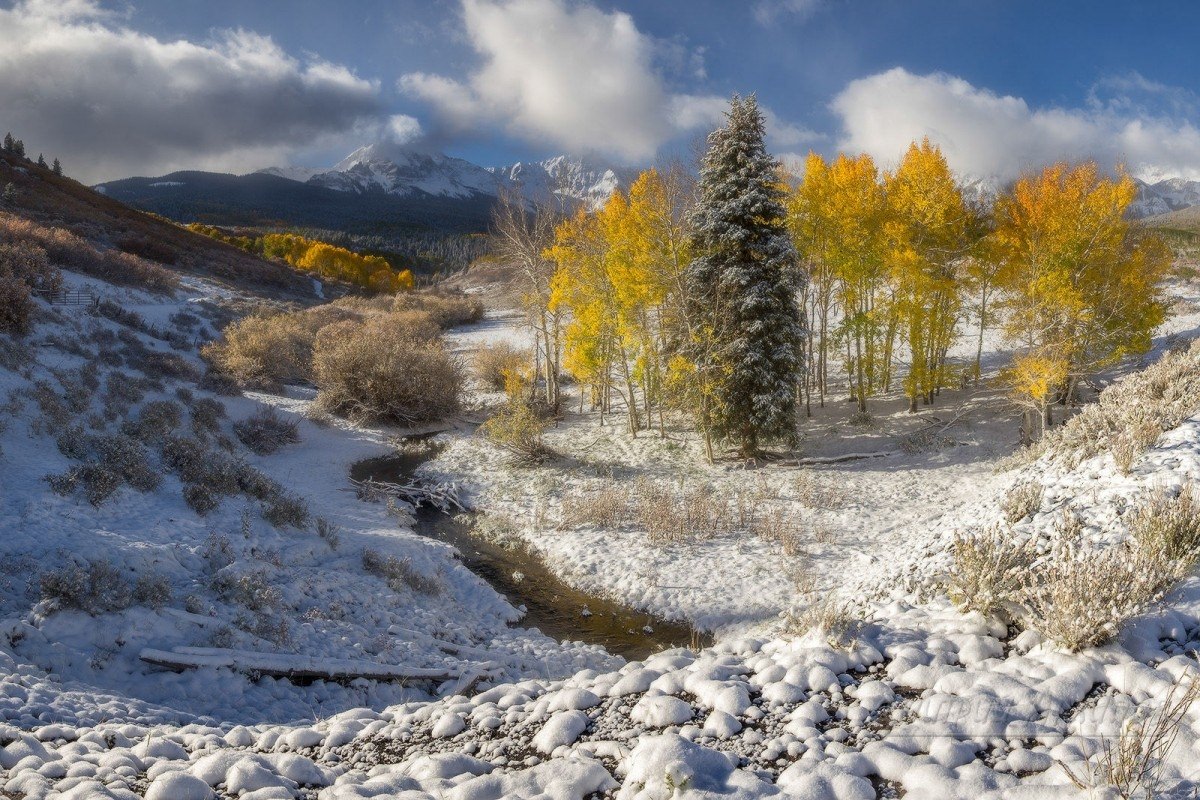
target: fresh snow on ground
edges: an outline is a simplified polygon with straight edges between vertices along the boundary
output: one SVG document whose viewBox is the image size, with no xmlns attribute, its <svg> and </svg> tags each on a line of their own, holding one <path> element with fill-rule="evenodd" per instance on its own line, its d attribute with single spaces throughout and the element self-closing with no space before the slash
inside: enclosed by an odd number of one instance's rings
<svg viewBox="0 0 1200 800">
<path fill-rule="evenodd" d="M 84 362 L 75 345 L 119 351 L 100 331 L 123 331 L 154 351 L 171 351 L 167 343 L 76 308 L 54 308 L 30 338 L 35 362 L 0 373 L 0 796 L 39 798 L 587 798 L 1024 798 L 1085 798 L 1059 763 L 1087 777 L 1086 760 L 1134 714 L 1162 703 L 1180 677 L 1200 674 L 1190 654 L 1200 647 L 1200 582 L 1190 577 L 1158 611 L 1137 619 L 1111 645 L 1071 654 L 980 615 L 959 613 L 938 589 L 954 533 L 995 523 L 1004 492 L 1018 482 L 1042 485 L 1041 506 L 1014 529 L 1046 545 L 1066 508 L 1079 515 L 1091 543 L 1122 540 L 1127 511 L 1146 495 L 1200 478 L 1200 417 L 1165 435 L 1122 476 L 1106 454 L 1070 468 L 1045 460 L 1000 473 L 995 462 L 1016 447 L 1016 427 L 999 394 L 985 387 L 944 392 L 935 405 L 909 416 L 898 397 L 876 401 L 870 425 L 853 425 L 847 404 L 833 399 L 804 425 L 803 464 L 706 466 L 695 438 L 677 422 L 631 440 L 618 412 L 601 428 L 595 415 L 571 415 L 546 438 L 565 458 L 541 467 L 516 470 L 470 429 L 499 398 L 477 392 L 464 419 L 440 436 L 447 446 L 427 471 L 458 482 L 487 522 L 482 529 L 527 545 L 569 584 L 717 633 L 717 643 L 701 651 L 678 648 L 629 664 L 584 644 L 562 643 L 510 624 L 520 613 L 456 561 L 449 547 L 414 535 L 403 510 L 358 500 L 346 477 L 351 463 L 390 451 L 392 432 L 308 419 L 310 391 L 226 398 L 222 429 L 238 456 L 307 501 L 310 512 L 340 528 L 336 549 L 314 529 L 273 528 L 244 496 L 201 518 L 184 505 L 175 476 L 145 495 L 126 488 L 100 507 L 49 492 L 42 476 L 70 467 L 25 391 L 40 379 L 55 388 Z M 765 508 L 793 513 L 800 522 L 797 550 L 747 534 L 656 545 L 632 524 L 613 531 L 560 524 L 562 498 L 598 486 L 641 478 L 702 486 L 718 496 L 751 490 Z M 41 573 L 100 557 L 127 573 L 164 575 L 173 598 L 157 610 L 143 604 L 97 616 L 54 608 L 37 591 Z M 175 674 L 138 658 L 147 648 L 204 662 L 413 670 L 414 674 L 466 674 L 471 680 L 316 682 L 303 686 L 211 665 Z M 204 320 L 192 333 L 196 341 L 213 335 L 212 308 L 239 300 L 196 282 L 168 301 L 70 276 L 72 288 L 90 287 L 163 329 L 185 307 Z M 802 583 L 837 592 L 863 619 L 849 644 L 787 632 L 785 618 Z M 299 421 L 300 442 L 258 457 L 236 444 L 230 426 L 266 404 Z M 1191 792 L 1200 721 L 1191 711 L 1162 770 L 1165 783 Z M 441 587 L 432 595 L 364 573 L 363 548 L 400 558 Z M 496 315 L 450 338 L 465 353 L 495 339 L 529 342 L 515 318 Z M 266 609 L 253 610 L 214 589 L 223 570 L 279 590 Z M 1181 304 L 1156 341 L 1157 351 L 1198 329 L 1194 290 L 1178 288 Z M 182 382 L 169 377 L 123 414 L 152 399 L 173 398 Z M 76 417 L 103 415 L 100 388 Z M 175 351 L 200 364 L 190 345 Z M 195 398 L 212 396 L 188 382 Z"/>
</svg>

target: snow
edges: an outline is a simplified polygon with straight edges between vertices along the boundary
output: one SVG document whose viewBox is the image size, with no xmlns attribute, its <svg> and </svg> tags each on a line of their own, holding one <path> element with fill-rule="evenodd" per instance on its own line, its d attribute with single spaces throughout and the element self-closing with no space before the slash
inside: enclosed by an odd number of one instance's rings
<svg viewBox="0 0 1200 800">
<path fill-rule="evenodd" d="M 1047 542 L 1064 508 L 1079 514 L 1090 542 L 1110 545 L 1126 537 L 1127 510 L 1156 489 L 1200 479 L 1200 417 L 1167 433 L 1123 476 L 1105 455 L 1071 468 L 1044 460 L 1006 474 L 994 470 L 1015 439 L 993 390 L 952 391 L 915 418 L 887 398 L 876 404 L 873 427 L 853 427 L 833 402 L 805 426 L 805 454 L 825 463 L 774 464 L 755 471 L 703 465 L 696 440 L 680 427 L 631 439 L 621 428 L 571 414 L 547 439 L 575 459 L 568 475 L 554 465 L 516 472 L 463 424 L 441 435 L 448 447 L 428 469 L 457 482 L 486 513 L 507 516 L 514 535 L 571 585 L 717 632 L 717 642 L 704 650 L 680 647 L 629 664 L 584 644 L 561 643 L 511 624 L 520 614 L 439 543 L 420 538 L 382 506 L 357 500 L 346 480 L 351 463 L 389 451 L 391 432 L 305 418 L 312 391 L 227 398 L 222 430 L 267 403 L 300 421 L 301 442 L 268 457 L 238 453 L 343 531 L 336 550 L 309 530 L 275 530 L 244 500 L 230 499 L 206 518 L 184 506 L 175 476 L 145 495 L 126 488 L 100 508 L 48 492 L 41 476 L 70 467 L 31 399 L 2 416 L 0 507 L 0 792 L 19 797 L 468 798 L 534 797 L 719 798 L 779 797 L 851 800 L 901 794 L 928 799 L 1083 798 L 1056 762 L 1088 775 L 1087 759 L 1131 717 L 1160 705 L 1176 681 L 1199 675 L 1200 579 L 1188 578 L 1161 608 L 1133 621 L 1113 644 L 1067 654 L 1036 635 L 955 608 L 939 588 L 953 534 L 997 521 L 1001 496 L 1013 483 L 1036 482 L 1044 488 L 1040 509 L 1014 526 L 1018 534 Z M 563 498 L 611 475 L 691 481 L 720 493 L 763 483 L 762 504 L 799 513 L 805 532 L 801 555 L 746 534 L 657 546 L 631 524 L 615 530 L 560 527 L 555 516 Z M 140 605 L 98 615 L 53 609 L 39 598 L 35 578 L 43 570 L 102 555 L 130 571 L 158 570 L 171 585 L 173 599 L 160 609 Z M 27 372 L 0 369 L 0 406 L 20 390 L 84 363 L 61 342 L 90 342 L 120 326 L 78 310 L 44 308 Z M 289 622 L 289 638 L 276 642 L 244 628 L 246 611 L 213 591 L 206 549 L 214 535 L 227 537 L 235 568 L 280 590 L 275 616 Z M 795 561 L 822 590 L 837 590 L 864 622 L 848 641 L 789 631 L 782 616 L 796 603 Z M 193 281 L 174 299 L 156 298 L 69 275 L 70 288 L 90 288 L 164 327 L 181 307 L 204 316 L 202 336 L 214 333 L 206 309 L 223 300 L 220 290 Z M 424 685 L 365 680 L 294 682 L 244 673 L 297 667 L 457 674 L 479 666 L 485 677 L 470 693 L 457 681 Z M 361 569 L 364 546 L 404 559 L 444 587 L 433 597 L 390 587 Z M 1163 766 L 1163 781 L 1195 789 L 1191 763 L 1200 728 L 1192 714 Z M 495 315 L 451 337 L 463 352 L 498 338 L 526 341 L 514 318 Z M 1199 317 L 1185 305 L 1195 288 L 1180 286 L 1180 309 L 1155 343 L 1196 330 Z M 179 674 L 155 668 L 138 657 L 152 652 L 211 663 Z M 895 446 L 931 424 L 954 444 L 915 448 Z M 126 413 L 148 400 L 174 398 L 178 382 L 167 378 Z M 471 399 L 480 411 L 498 399 L 477 391 Z M 129 332 L 150 349 L 169 351 L 165 343 Z M 879 452 L 880 458 L 837 461 L 844 454 Z M 96 398 L 79 417 L 104 412 Z"/>
</svg>

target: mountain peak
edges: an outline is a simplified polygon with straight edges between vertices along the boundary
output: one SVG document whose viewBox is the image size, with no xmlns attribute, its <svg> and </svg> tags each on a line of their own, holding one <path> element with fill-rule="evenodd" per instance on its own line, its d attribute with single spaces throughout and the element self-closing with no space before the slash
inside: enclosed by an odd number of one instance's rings
<svg viewBox="0 0 1200 800">
<path fill-rule="evenodd" d="M 377 142 L 359 147 L 328 170 L 293 168 L 268 168 L 263 172 L 340 191 L 359 193 L 379 192 L 399 196 L 418 196 L 422 193 L 437 197 L 464 198 L 497 196 L 502 188 L 514 188 L 529 202 L 567 201 L 581 203 L 593 208 L 602 204 L 619 188 L 627 187 L 636 175 L 636 170 L 607 165 L 593 160 L 561 155 L 537 162 L 521 162 L 499 167 L 483 167 L 462 159 L 385 142 Z"/>
</svg>

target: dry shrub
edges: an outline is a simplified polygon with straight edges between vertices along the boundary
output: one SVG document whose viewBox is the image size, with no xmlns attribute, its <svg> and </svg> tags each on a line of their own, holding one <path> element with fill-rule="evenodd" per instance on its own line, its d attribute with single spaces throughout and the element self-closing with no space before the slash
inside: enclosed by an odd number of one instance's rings
<svg viewBox="0 0 1200 800">
<path fill-rule="evenodd" d="M 440 593 L 442 587 L 438 580 L 421 574 L 413 567 L 410 559 L 384 555 L 372 549 L 364 549 L 362 553 L 362 563 L 364 571 L 386 581 L 391 589 L 398 591 L 405 586 L 422 594 L 435 595 Z"/>
<path fill-rule="evenodd" d="M 56 292 L 63 288 L 63 279 L 60 271 L 51 264 L 46 252 L 41 246 L 27 242 L 0 243 L 0 276 L 10 277 L 22 281 L 32 290 L 44 292 Z"/>
<path fill-rule="evenodd" d="M 283 383 L 303 382 L 309 380 L 312 341 L 296 323 L 293 315 L 278 314 L 266 316 L 252 316 L 235 323 L 225 330 L 223 340 L 203 347 L 202 354 L 219 372 L 232 378 L 242 385 L 269 390 L 278 390 Z"/>
<path fill-rule="evenodd" d="M 233 424 L 233 428 L 238 439 L 249 449 L 258 455 L 271 455 L 286 445 L 299 443 L 298 420 L 288 420 L 281 417 L 272 407 L 265 407 L 248 417 Z"/>
<path fill-rule="evenodd" d="M 947 579 L 947 590 L 952 601 L 965 611 L 975 611 L 985 614 L 1012 612 L 1021 598 L 1027 571 L 1038 555 L 1034 538 L 1018 541 L 1007 527 L 996 525 L 981 532 L 957 535 L 952 546 L 953 563 Z"/>
<path fill-rule="evenodd" d="M 17 278 L 0 275 L 0 333 L 19 336 L 29 333 L 34 306 L 28 286 Z"/>
<path fill-rule="evenodd" d="M 1172 497 L 1163 490 L 1157 493 L 1136 511 L 1129 525 L 1130 535 L 1137 544 L 1150 558 L 1179 562 L 1181 575 L 1200 557 L 1200 501 L 1195 486 L 1189 485 Z"/>
<path fill-rule="evenodd" d="M 41 598 L 52 603 L 56 609 L 71 609 L 83 611 L 91 615 L 124 610 L 132 605 L 134 599 L 132 588 L 119 569 L 108 560 L 95 560 L 82 565 L 70 565 L 41 574 L 40 583 Z"/>
<path fill-rule="evenodd" d="M 164 442 L 169 436 L 175 433 L 182 421 L 182 408 L 177 402 L 164 400 L 147 402 L 141 409 L 136 420 L 130 420 L 122 425 L 122 431 L 146 444 L 156 444 Z"/>
<path fill-rule="evenodd" d="M 1061 764 L 1074 786 L 1083 791 L 1102 789 L 1114 791 L 1117 797 L 1128 800 L 1139 797 L 1152 798 L 1172 796 L 1178 786 L 1164 785 L 1162 768 L 1173 748 L 1184 720 L 1200 696 L 1200 683 L 1194 669 L 1182 672 L 1162 701 L 1153 709 L 1144 704 L 1123 724 L 1117 737 L 1104 737 L 1099 753 L 1087 762 L 1085 775 Z"/>
<path fill-rule="evenodd" d="M 834 509 L 842 507 L 847 501 L 847 492 L 836 485 L 834 481 L 807 469 L 801 471 L 793 481 L 793 493 L 797 502 L 807 507 L 815 509 Z"/>
<path fill-rule="evenodd" d="M 615 483 L 607 483 L 599 487 L 585 490 L 578 494 L 571 494 L 563 498 L 562 512 L 564 525 L 574 528 L 589 526 L 601 528 L 617 528 L 628 522 L 630 498 L 628 492 Z"/>
<path fill-rule="evenodd" d="M 640 479 L 636 486 L 637 502 L 636 514 L 640 525 L 645 529 L 652 544 L 665 545 L 707 538 L 733 529 L 727 501 L 715 495 L 710 486 L 698 486 L 676 489 L 669 484 Z"/>
<path fill-rule="evenodd" d="M 317 404 L 322 410 L 343 415 L 360 422 L 390 422 L 405 425 L 439 419 L 458 411 L 462 376 L 459 365 L 438 340 L 431 341 L 418 338 L 403 326 L 389 324 L 387 317 L 379 317 L 360 324 L 345 322 L 325 327 L 317 337 L 313 360 L 314 379 L 319 389 Z"/>
<path fill-rule="evenodd" d="M 178 286 L 178 278 L 171 272 L 141 257 L 116 250 L 101 250 L 79 236 L 63 228 L 50 227 L 10 214 L 0 213 L 0 242 L 32 244 L 44 249 L 53 263 L 109 282 L 138 287 L 161 293 L 168 293 Z"/>
<path fill-rule="evenodd" d="M 797 520 L 785 509 L 775 508 L 756 518 L 750 527 L 750 531 L 767 543 L 779 546 L 784 556 L 791 558 L 803 554 L 803 539 Z"/>
<path fill-rule="evenodd" d="M 445 329 L 455 326 L 479 321 L 484 316 L 484 308 L 480 300 L 461 294 L 455 294 L 428 292 L 411 292 L 395 295 L 392 306 L 393 311 L 419 310 L 428 313 L 440 328 Z"/>
<path fill-rule="evenodd" d="M 263 518 L 277 528 L 293 527 L 297 529 L 305 529 L 309 519 L 308 505 L 298 496 L 278 489 L 264 499 L 262 510 Z"/>
<path fill-rule="evenodd" d="M 1007 522 L 1016 523 L 1031 516 L 1039 510 L 1042 502 L 1044 490 L 1040 484 L 1029 482 L 1015 485 L 1010 488 L 1000 503 L 1002 512 Z"/>
<path fill-rule="evenodd" d="M 823 637 L 831 647 L 842 647 L 850 644 L 857 638 L 864 622 L 850 605 L 842 600 L 833 592 L 820 590 L 812 582 L 811 573 L 801 572 L 794 576 L 802 602 L 785 614 L 785 631 L 792 635 L 801 636 L 811 632 Z"/>
<path fill-rule="evenodd" d="M 473 354 L 471 363 L 477 378 L 492 391 L 504 391 L 514 383 L 526 384 L 530 379 L 531 367 L 528 353 L 508 342 L 500 341 L 482 347 Z"/>
<path fill-rule="evenodd" d="M 1115 637 L 1124 622 L 1149 610 L 1158 603 L 1178 577 L 1177 564 L 1123 545 L 1094 550 L 1083 550 L 1075 537 L 1063 536 L 1056 543 L 1048 557 L 1035 563 L 1028 573 L 1022 594 L 1028 625 L 1066 650 L 1073 651 L 1100 645 Z"/>
<path fill-rule="evenodd" d="M 550 426 L 551 420 L 538 414 L 528 403 L 510 402 L 479 427 L 479 432 L 491 443 L 509 452 L 514 462 L 520 465 L 543 463 L 553 456 L 553 452 L 544 442 L 544 433 Z"/>
</svg>

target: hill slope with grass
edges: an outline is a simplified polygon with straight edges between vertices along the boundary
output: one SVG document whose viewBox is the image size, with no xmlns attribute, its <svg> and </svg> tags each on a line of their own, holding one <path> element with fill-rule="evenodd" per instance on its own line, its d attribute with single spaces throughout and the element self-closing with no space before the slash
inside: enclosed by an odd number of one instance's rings
<svg viewBox="0 0 1200 800">
<path fill-rule="evenodd" d="M 231 288 L 268 293 L 277 298 L 311 301 L 316 297 L 311 279 L 296 273 L 284 264 L 263 260 L 232 246 L 192 232 L 170 222 L 138 210 L 64 176 L 8 153 L 0 153 L 0 188 L 13 185 L 13 199 L 0 207 L 7 221 L 25 220 L 44 227 L 63 231 L 94 251 L 122 253 L 177 275 L 210 278 Z M 99 257 L 84 253 L 79 247 L 79 260 L 95 260 Z M 64 251 L 60 256 L 64 266 L 68 266 L 72 255 Z"/>
</svg>

